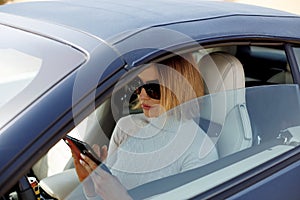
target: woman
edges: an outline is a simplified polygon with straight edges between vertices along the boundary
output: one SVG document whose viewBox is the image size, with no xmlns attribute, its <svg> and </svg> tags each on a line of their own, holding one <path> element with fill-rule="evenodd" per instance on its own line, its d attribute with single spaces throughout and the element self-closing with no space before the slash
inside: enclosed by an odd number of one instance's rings
<svg viewBox="0 0 300 200">
<path fill-rule="evenodd" d="M 95 170 L 91 177 L 92 181 L 88 181 L 85 183 L 85 193 L 89 198 L 98 194 L 103 198 L 112 199 L 122 196 L 122 200 L 126 197 L 130 198 L 127 194 L 127 190 L 142 184 L 161 178 L 175 174 L 212 162 L 218 158 L 217 152 L 213 144 L 203 131 L 191 118 L 180 112 L 176 107 L 195 98 L 203 96 L 204 92 L 204 84 L 200 74 L 197 69 L 191 54 L 187 54 L 180 56 L 175 56 L 157 64 L 152 64 L 138 75 L 137 83 L 133 88 L 138 97 L 139 105 L 143 110 L 142 114 L 129 115 L 120 119 L 117 124 L 111 138 L 108 151 L 106 145 L 100 149 L 97 145 L 94 148 L 101 158 L 111 170 L 113 176 L 101 169 L 96 169 L 97 165 L 87 157 L 83 155 L 79 158 L 74 155 L 75 165 L 79 179 L 82 181 Z"/>
</svg>

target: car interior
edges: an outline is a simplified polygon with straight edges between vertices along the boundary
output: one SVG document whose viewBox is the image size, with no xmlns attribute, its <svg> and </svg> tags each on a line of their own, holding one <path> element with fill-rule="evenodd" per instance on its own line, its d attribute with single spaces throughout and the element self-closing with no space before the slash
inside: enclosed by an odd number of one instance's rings
<svg viewBox="0 0 300 200">
<path fill-rule="evenodd" d="M 202 58 L 198 64 L 201 72 L 205 79 L 207 94 L 219 93 L 219 97 L 214 97 L 211 103 L 213 105 L 223 105 L 227 109 L 221 114 L 222 109 L 216 109 L 218 113 L 214 117 L 210 114 L 215 112 L 208 108 L 212 106 L 203 106 L 201 110 L 201 115 L 208 120 L 223 125 L 221 130 L 213 140 L 218 142 L 216 144 L 218 150 L 219 156 L 223 157 L 235 152 L 239 151 L 252 145 L 252 133 L 246 105 L 245 91 L 240 89 L 245 88 L 245 78 L 243 66 L 237 58 L 228 53 L 220 52 L 214 52 L 206 55 Z M 226 93 L 226 95 L 220 95 L 223 91 L 234 90 L 237 92 L 230 93 Z M 221 103 L 225 101 L 228 103 Z"/>
<path fill-rule="evenodd" d="M 300 110 L 298 85 L 294 83 L 283 45 L 263 43 L 253 44 L 235 44 L 230 43 L 216 46 L 210 45 L 204 49 L 193 51 L 196 60 L 205 83 L 205 95 L 213 95 L 208 105 L 202 105 L 201 115 L 194 119 L 209 136 L 216 145 L 220 159 L 203 167 L 147 184 L 145 187 L 156 188 L 158 194 L 197 179 L 231 164 L 262 152 L 275 144 L 284 144 L 285 139 L 282 133 L 288 129 L 286 128 L 299 126 L 300 118 L 296 115 Z M 79 184 L 73 165 L 70 151 L 64 143 L 61 141 L 33 166 L 31 174 L 39 180 L 40 191 L 45 197 L 57 199 L 65 199 Z M 101 146 L 108 143 L 117 120 L 123 116 L 141 111 L 127 108 L 136 98 L 128 93 L 129 82 L 105 101 L 91 114 L 68 134 L 76 137 L 92 145 L 95 143 Z M 147 196 L 141 186 L 131 191 L 136 193 L 138 198 Z M 293 113 L 283 105 L 294 105 Z M 257 86 L 262 88 L 256 91 L 255 95 L 250 94 Z M 288 86 L 281 89 L 275 86 L 283 84 Z M 59 153 L 63 162 L 57 161 Z M 282 123 L 283 116 L 287 119 L 286 123 Z M 266 88 L 262 86 L 274 86 L 273 92 L 271 87 Z M 270 123 L 271 118 L 273 126 L 264 125 Z M 163 184 L 168 186 L 158 187 Z M 142 192 L 144 196 L 139 196 Z"/>
</svg>

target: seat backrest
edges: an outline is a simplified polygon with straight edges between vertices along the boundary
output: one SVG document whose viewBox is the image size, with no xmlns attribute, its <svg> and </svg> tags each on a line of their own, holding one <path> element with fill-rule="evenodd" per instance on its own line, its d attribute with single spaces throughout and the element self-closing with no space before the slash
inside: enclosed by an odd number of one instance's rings
<svg viewBox="0 0 300 200">
<path fill-rule="evenodd" d="M 227 53 L 219 52 L 215 52 L 204 56 L 199 62 L 199 67 L 206 86 L 206 94 L 210 94 L 211 99 L 209 103 L 211 105 L 202 105 L 201 110 L 201 117 L 210 121 L 221 125 L 219 132 L 214 134 L 208 133 L 210 136 L 215 134 L 215 138 L 212 138 L 216 143 L 220 158 L 251 146 L 252 146 L 252 133 L 251 126 L 245 102 L 245 77 L 243 67 L 239 60 L 235 57 Z"/>
<path fill-rule="evenodd" d="M 274 75 L 267 80 L 268 83 L 285 84 L 293 84 L 293 79 L 289 64 L 287 64 L 286 69 Z"/>
</svg>

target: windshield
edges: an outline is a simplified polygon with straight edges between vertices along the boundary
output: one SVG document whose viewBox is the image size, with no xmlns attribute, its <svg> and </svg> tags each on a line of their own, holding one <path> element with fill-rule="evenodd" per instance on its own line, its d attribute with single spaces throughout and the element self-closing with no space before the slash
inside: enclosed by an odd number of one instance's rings
<svg viewBox="0 0 300 200">
<path fill-rule="evenodd" d="M 37 74 L 42 64 L 42 59 L 27 54 L 19 51 L 15 49 L 0 49 L 0 90 L 1 98 L 0 107 L 1 107 L 15 96 L 27 86 L 33 79 Z"/>
<path fill-rule="evenodd" d="M 85 56 L 80 52 L 68 45 L 66 45 L 50 39 L 14 28 L 3 26 L 0 26 L 0 38 L 6 38 L 0 41 L 0 124 L 0 128 L 36 100 L 50 88 L 85 61 Z"/>
</svg>

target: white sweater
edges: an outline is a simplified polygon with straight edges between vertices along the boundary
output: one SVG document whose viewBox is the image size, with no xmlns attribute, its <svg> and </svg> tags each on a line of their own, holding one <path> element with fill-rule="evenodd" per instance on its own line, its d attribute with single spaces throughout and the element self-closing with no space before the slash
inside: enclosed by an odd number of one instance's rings
<svg viewBox="0 0 300 200">
<path fill-rule="evenodd" d="M 113 133 L 110 142 L 106 164 L 110 169 L 113 175 L 115 175 L 126 188 L 130 189 L 145 183 L 161 178 L 182 172 L 208 163 L 218 159 L 218 155 L 213 143 L 201 128 L 192 120 L 184 120 L 180 121 L 173 117 L 163 115 L 157 118 L 147 118 L 142 114 L 137 114 L 124 117 L 119 120 Z"/>
</svg>

